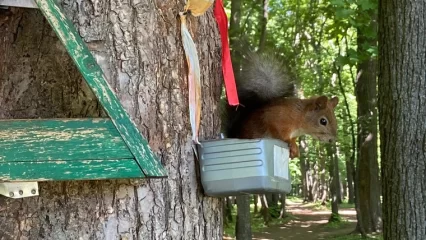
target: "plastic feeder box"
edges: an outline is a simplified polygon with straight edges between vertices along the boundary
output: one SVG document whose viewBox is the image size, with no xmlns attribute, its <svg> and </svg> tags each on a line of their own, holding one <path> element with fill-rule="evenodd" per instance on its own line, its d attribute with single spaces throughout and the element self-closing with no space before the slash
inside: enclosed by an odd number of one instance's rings
<svg viewBox="0 0 426 240">
<path fill-rule="evenodd" d="M 289 168 L 289 149 L 287 143 L 273 139 L 222 139 L 220 140 L 202 141 L 198 148 L 200 163 L 201 179 L 205 194 L 211 196 L 231 196 L 249 194 L 274 193 L 288 193 L 291 189 L 291 182 Z"/>
</svg>

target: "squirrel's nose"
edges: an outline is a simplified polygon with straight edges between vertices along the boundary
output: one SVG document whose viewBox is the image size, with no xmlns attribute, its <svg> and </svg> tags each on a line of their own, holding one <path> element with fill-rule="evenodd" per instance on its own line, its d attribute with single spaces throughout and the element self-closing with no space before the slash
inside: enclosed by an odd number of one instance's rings
<svg viewBox="0 0 426 240">
<path fill-rule="evenodd" d="M 333 143 L 333 139 L 329 139 L 329 143 Z"/>
</svg>

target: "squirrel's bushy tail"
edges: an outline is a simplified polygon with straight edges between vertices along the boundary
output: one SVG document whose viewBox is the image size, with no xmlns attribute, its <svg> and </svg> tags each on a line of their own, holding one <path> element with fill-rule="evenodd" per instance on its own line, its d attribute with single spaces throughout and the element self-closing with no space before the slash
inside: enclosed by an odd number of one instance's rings
<svg viewBox="0 0 426 240">
<path fill-rule="evenodd" d="M 278 60 L 272 54 L 259 54 L 251 52 L 245 56 L 242 62 L 242 68 L 240 72 L 236 71 L 236 82 L 239 100 L 241 105 L 237 109 L 228 105 L 225 100 L 222 104 L 223 109 L 222 114 L 222 132 L 224 132 L 227 137 L 238 137 L 238 127 L 243 119 L 251 112 L 276 98 L 291 97 L 296 95 L 294 83 L 287 67 Z"/>
</svg>

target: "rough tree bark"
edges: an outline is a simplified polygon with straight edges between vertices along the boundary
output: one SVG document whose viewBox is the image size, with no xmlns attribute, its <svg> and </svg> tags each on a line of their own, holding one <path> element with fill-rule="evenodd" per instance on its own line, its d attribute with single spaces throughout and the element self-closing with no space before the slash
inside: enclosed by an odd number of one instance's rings
<svg viewBox="0 0 426 240">
<path fill-rule="evenodd" d="M 224 201 L 226 202 L 226 206 L 225 210 L 228 223 L 234 222 L 233 221 L 232 210 L 234 206 L 233 205 L 231 200 L 230 197 L 226 197 Z"/>
<path fill-rule="evenodd" d="M 307 163 L 308 159 L 306 155 L 307 151 L 307 143 L 305 139 L 305 138 L 300 137 L 299 140 L 300 158 L 299 156 L 300 161 L 301 179 L 302 186 L 302 190 L 303 202 L 305 202 L 309 201 L 308 186 L 308 175 L 307 173 L 309 164 Z"/>
<path fill-rule="evenodd" d="M 243 47 L 238 43 L 241 33 L 241 28 L 242 4 L 242 0 L 235 0 L 231 1 L 231 14 L 229 24 L 229 37 L 231 52 L 232 61 L 233 69 L 236 76 L 239 72 L 241 67 L 241 60 L 240 58 L 242 49 L 239 48 Z"/>
<path fill-rule="evenodd" d="M 379 121 L 382 164 L 383 224 L 384 239 L 426 239 L 426 109 L 426 2 L 422 0 L 409 0 L 405 1 L 391 0 L 379 0 L 379 7 L 379 104 Z"/>
<path fill-rule="evenodd" d="M 266 42 L 267 36 L 267 30 L 268 16 L 269 0 L 261 0 L 262 4 L 261 3 L 262 9 L 260 12 L 260 20 L 259 18 L 260 27 L 259 34 L 260 32 L 259 42 L 258 51 L 261 52 L 264 50 Z"/>
<path fill-rule="evenodd" d="M 128 180 L 49 182 L 40 183 L 40 196 L 17 200 L 0 197 L 0 239 L 222 239 L 222 203 L 219 199 L 207 197 L 203 195 L 191 146 L 191 134 L 187 98 L 186 65 L 180 35 L 180 23 L 176 16 L 183 9 L 184 1 L 93 1 L 75 1 L 63 0 L 62 5 L 101 66 L 110 84 L 117 94 L 122 103 L 168 171 L 169 179 L 150 179 L 139 181 Z M 94 96 L 82 80 L 81 76 L 48 24 L 38 10 L 13 9 L 13 14 L 0 27 L 0 119 L 19 118 L 94 117 L 102 115 L 102 111 Z M 208 9 L 206 15 L 189 20 L 200 58 L 203 104 L 200 138 L 211 138 L 217 135 L 220 128 L 220 120 L 217 110 L 221 90 L 220 41 L 212 9 Z"/>
<path fill-rule="evenodd" d="M 317 152 L 319 159 L 319 165 L 320 185 L 320 195 L 320 200 L 322 205 L 325 205 L 328 198 L 328 185 L 326 179 L 326 155 L 317 145 Z M 317 143 L 318 145 L 322 143 Z M 316 201 L 316 199 L 313 200 Z"/>
<path fill-rule="evenodd" d="M 339 167 L 338 158 L 335 153 L 336 151 L 336 146 L 334 145 L 329 145 L 326 147 L 327 151 L 327 155 L 329 156 L 330 160 L 329 170 L 330 178 L 330 187 L 331 203 L 331 207 L 332 213 L 329 219 L 329 222 L 332 222 L 339 221 L 339 214 L 338 209 L 340 190 L 340 178 Z"/>
<path fill-rule="evenodd" d="M 251 224 L 250 203 L 250 195 L 245 195 L 243 196 L 238 196 L 236 197 L 237 203 L 237 216 L 235 232 L 236 238 L 238 240 L 248 240 L 252 239 Z"/>
<path fill-rule="evenodd" d="M 353 181 L 354 175 L 354 168 L 353 170 L 354 161 L 352 158 L 352 156 L 348 156 L 348 154 L 345 154 L 347 160 L 348 158 L 350 159 L 345 161 L 347 177 L 347 181 L 348 197 L 348 203 L 352 204 L 353 203 L 355 202 L 354 183 Z"/>
<path fill-rule="evenodd" d="M 376 81 L 377 73 L 377 59 L 366 56 L 367 50 L 364 45 L 375 46 L 377 39 L 366 37 L 365 28 L 372 28 L 375 32 L 377 28 L 376 17 L 372 17 L 370 25 L 358 29 L 358 53 L 361 59 L 358 65 L 358 75 L 356 85 L 356 94 L 358 106 L 358 142 L 356 178 L 357 203 L 358 228 L 362 234 L 375 232 L 381 230 L 382 219 L 381 212 L 379 170 L 377 151 L 377 111 L 376 107 L 377 101 Z M 369 10 L 368 13 L 373 16 L 375 15 L 375 10 Z"/>
<path fill-rule="evenodd" d="M 254 208 L 254 212 L 252 213 L 257 214 L 258 212 L 258 203 L 259 195 L 255 194 L 253 196 Z"/>
<path fill-rule="evenodd" d="M 287 215 L 285 204 L 286 202 L 286 194 L 284 193 L 283 192 L 280 196 L 280 203 L 281 201 L 280 210 L 280 214 L 278 218 L 281 219 L 286 217 Z"/>
</svg>

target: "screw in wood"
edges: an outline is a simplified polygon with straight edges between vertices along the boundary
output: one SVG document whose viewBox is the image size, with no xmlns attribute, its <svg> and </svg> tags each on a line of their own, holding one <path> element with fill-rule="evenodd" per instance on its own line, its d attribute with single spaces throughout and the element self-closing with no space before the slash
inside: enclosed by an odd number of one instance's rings
<svg viewBox="0 0 426 240">
<path fill-rule="evenodd" d="M 23 191 L 21 190 L 19 190 L 19 194 L 22 195 L 23 195 Z"/>
<path fill-rule="evenodd" d="M 11 191 L 9 194 L 10 197 L 13 197 L 14 195 L 13 191 L 12 193 Z"/>
<path fill-rule="evenodd" d="M 32 194 L 36 194 L 36 190 L 34 189 L 32 189 L 31 192 Z"/>
</svg>

